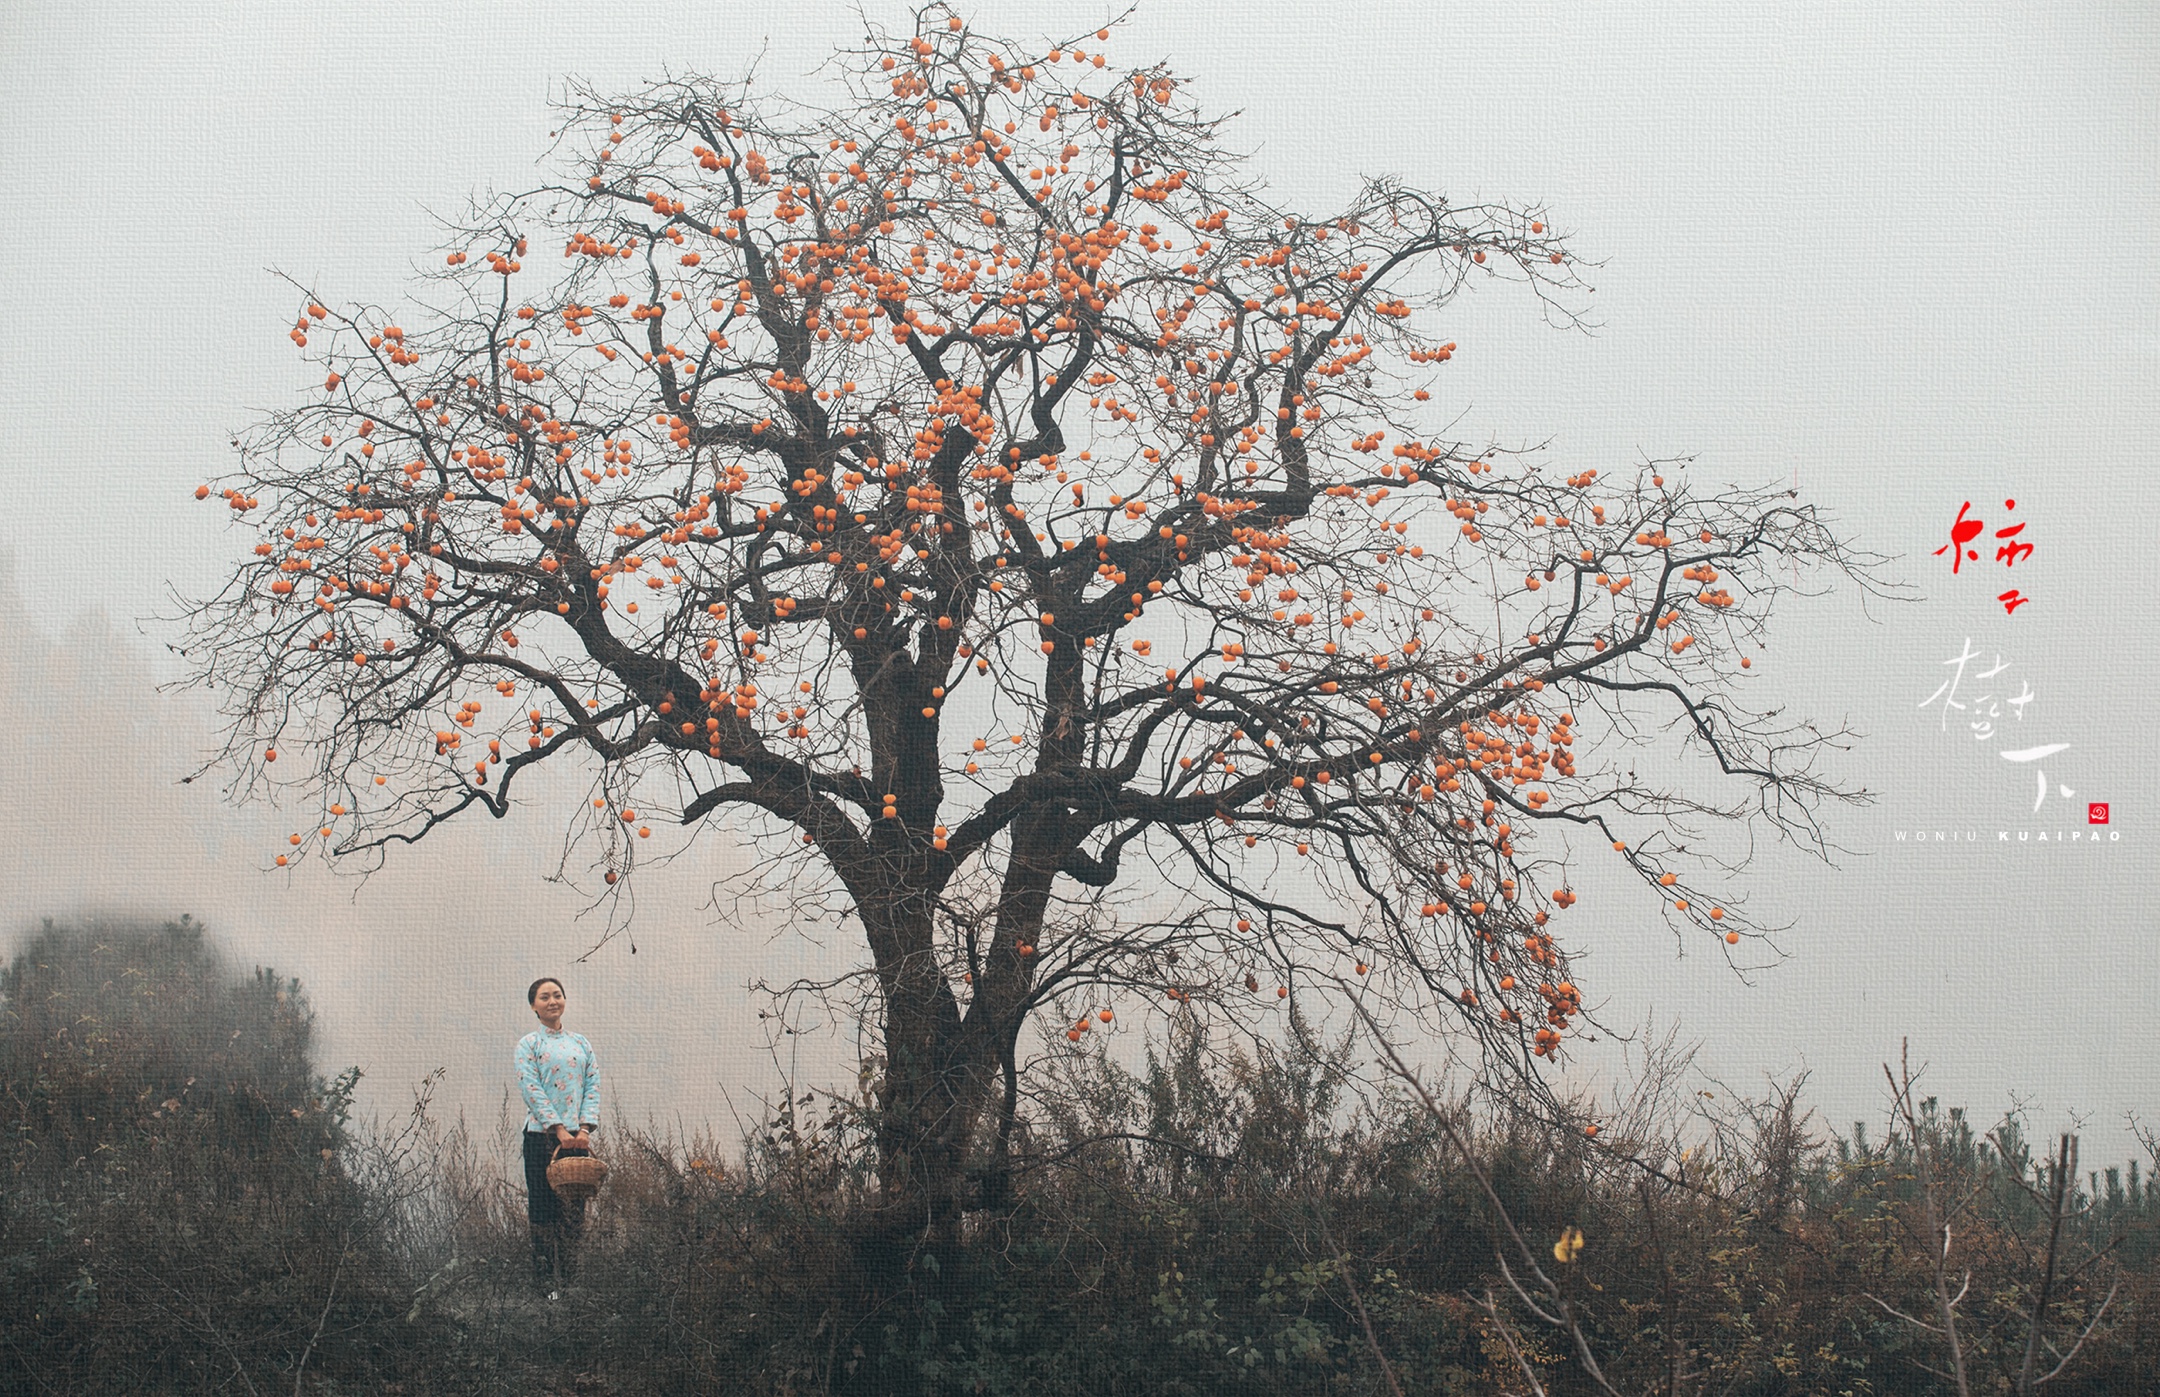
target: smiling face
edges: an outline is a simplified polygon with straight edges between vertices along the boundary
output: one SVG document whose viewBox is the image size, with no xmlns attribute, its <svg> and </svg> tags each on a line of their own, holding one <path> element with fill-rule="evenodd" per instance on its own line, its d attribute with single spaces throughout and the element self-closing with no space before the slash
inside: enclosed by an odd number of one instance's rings
<svg viewBox="0 0 2160 1397">
<path fill-rule="evenodd" d="M 560 983 L 550 980 L 539 985 L 531 1001 L 535 1014 L 549 1031 L 558 1031 L 566 1005 L 566 997 Z"/>
</svg>

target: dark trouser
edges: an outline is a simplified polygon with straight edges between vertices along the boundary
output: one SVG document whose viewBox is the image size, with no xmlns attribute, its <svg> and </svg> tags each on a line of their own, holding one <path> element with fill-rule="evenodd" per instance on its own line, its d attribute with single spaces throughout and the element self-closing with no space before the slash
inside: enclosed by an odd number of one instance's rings
<svg viewBox="0 0 2160 1397">
<path fill-rule="evenodd" d="M 535 1282 L 545 1290 L 575 1277 L 576 1264 L 575 1250 L 585 1223 L 585 1199 L 565 1203 L 548 1184 L 546 1171 L 555 1149 L 551 1132 L 524 1132 L 523 1147 Z"/>
</svg>

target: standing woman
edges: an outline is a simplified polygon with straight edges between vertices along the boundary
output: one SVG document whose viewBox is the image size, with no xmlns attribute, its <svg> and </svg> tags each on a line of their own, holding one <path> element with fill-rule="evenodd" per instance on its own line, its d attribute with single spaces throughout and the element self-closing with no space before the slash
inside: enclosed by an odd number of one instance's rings
<svg viewBox="0 0 2160 1397">
<path fill-rule="evenodd" d="M 575 1275 L 575 1250 L 584 1226 L 585 1200 L 566 1203 L 550 1188 L 545 1171 L 558 1146 L 568 1150 L 588 1150 L 600 1116 L 599 1075 L 595 1053 L 586 1037 L 561 1029 L 567 1000 L 560 980 L 545 976 L 529 986 L 528 1001 L 542 1026 L 519 1041 L 513 1062 L 528 1115 L 524 1124 L 523 1151 L 536 1285 L 552 1299 L 558 1286 Z"/>
</svg>

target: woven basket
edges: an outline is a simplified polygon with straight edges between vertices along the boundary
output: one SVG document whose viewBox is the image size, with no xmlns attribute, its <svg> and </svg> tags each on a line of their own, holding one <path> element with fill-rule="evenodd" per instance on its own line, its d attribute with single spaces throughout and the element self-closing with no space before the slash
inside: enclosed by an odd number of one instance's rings
<svg viewBox="0 0 2160 1397">
<path fill-rule="evenodd" d="M 565 1203 L 581 1203 L 593 1197 L 607 1178 L 608 1169 L 604 1162 L 590 1152 L 565 1152 L 559 1144 L 545 1172 L 550 1187 Z"/>
</svg>

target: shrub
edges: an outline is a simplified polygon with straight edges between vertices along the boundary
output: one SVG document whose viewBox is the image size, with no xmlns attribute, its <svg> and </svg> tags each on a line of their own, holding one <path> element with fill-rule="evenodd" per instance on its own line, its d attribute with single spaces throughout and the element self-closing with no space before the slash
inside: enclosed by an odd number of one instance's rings
<svg viewBox="0 0 2160 1397">
<path fill-rule="evenodd" d="M 1524 1391 L 1523 1363 L 1555 1397 L 1594 1390 L 1570 1336 L 1536 1320 L 1498 1269 L 1514 1225 L 1539 1256 L 1578 1231 L 1583 1243 L 1544 1262 L 1619 1392 L 1949 1394 L 1939 1340 L 1890 1313 L 1928 1318 L 1934 1254 L 1925 1209 L 1956 1207 L 1952 1264 L 1973 1277 L 1958 1318 L 1972 1392 L 2015 1391 L 2051 1224 L 2049 1171 L 2010 1121 L 1988 1133 L 1927 1101 L 1880 1138 L 1815 1130 L 1792 1083 L 1762 1099 L 1677 1110 L 1681 1065 L 1663 1062 L 1597 1137 L 1487 1101 L 1438 1103 L 1356 1087 L 1348 1041 L 1325 1048 L 1304 1034 L 1230 1053 L 1196 1030 L 1173 1033 L 1133 1072 L 1097 1053 L 1063 1052 L 1022 1111 L 1004 1206 L 971 1215 L 961 1233 L 896 1234 L 876 1192 L 874 1100 L 790 1090 L 734 1149 L 609 1125 L 610 1183 L 592 1208 L 580 1280 L 551 1305 L 531 1292 L 510 1103 L 489 1139 L 434 1117 L 425 1088 L 408 1116 L 383 1126 L 348 1120 L 354 1073 L 327 1083 L 309 1061 L 309 1010 L 292 981 L 223 971 L 186 920 L 160 929 L 48 929 L 0 979 L 0 1072 L 12 1148 L 0 1227 L 0 1349 L 10 1390 L 487 1393 L 971 1394 L 1496 1393 Z M 2160 1187 L 2138 1168 L 2070 1176 L 2047 1337 L 2064 1349 L 2115 1294 L 2056 1394 L 2144 1393 L 2160 1357 Z"/>
<path fill-rule="evenodd" d="M 298 984 L 265 970 L 235 976 L 204 947 L 199 927 L 188 919 L 158 927 L 48 924 L 0 977 L 0 1097 L 6 1105 L 7 1185 L 0 1209 L 0 1350 L 12 1385 L 43 1392 L 184 1391 L 291 1384 L 305 1371 L 350 1377 L 396 1365 L 384 1325 L 398 1284 L 374 1243 L 379 1202 L 354 1185 L 339 1163 L 356 1071 L 325 1082 L 310 1064 L 310 1012 Z"/>
</svg>

